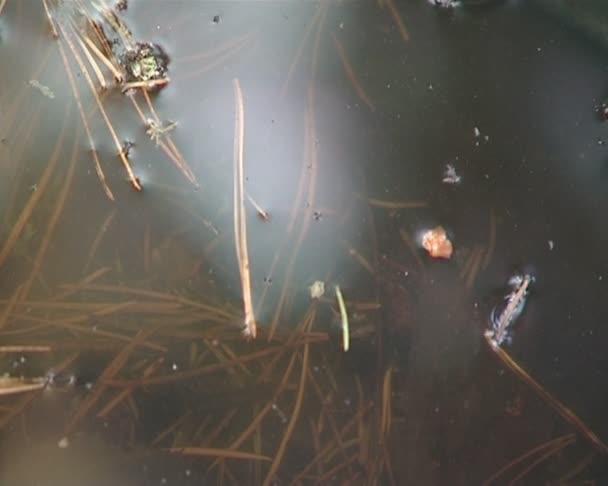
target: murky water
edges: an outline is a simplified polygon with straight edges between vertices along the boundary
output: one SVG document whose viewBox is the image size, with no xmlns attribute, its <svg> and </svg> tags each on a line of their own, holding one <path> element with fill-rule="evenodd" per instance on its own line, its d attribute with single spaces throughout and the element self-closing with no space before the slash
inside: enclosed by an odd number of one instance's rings
<svg viewBox="0 0 608 486">
<path fill-rule="evenodd" d="M 601 482 L 607 462 L 581 432 L 555 413 L 539 392 L 497 358 L 483 337 L 491 311 L 509 290 L 507 282 L 518 271 L 534 276 L 526 306 L 504 347 L 522 368 L 601 439 L 608 437 L 604 414 L 607 261 L 603 249 L 608 233 L 601 216 L 608 206 L 605 186 L 607 130 L 594 109 L 604 101 L 608 68 L 605 51 L 562 19 L 521 1 L 492 2 L 473 8 L 438 9 L 425 2 L 156 2 L 129 0 L 127 10 L 116 12 L 135 40 L 161 45 L 169 57 L 169 85 L 146 98 L 141 90 L 100 89 L 93 63 L 109 85 L 113 75 L 74 29 L 83 18 L 72 3 L 48 1 L 60 38 L 51 38 L 51 26 L 41 3 L 8 1 L 0 17 L 0 61 L 3 67 L 0 91 L 0 345 L 50 347 L 2 354 L 3 371 L 15 378 L 43 378 L 45 389 L 1 396 L 0 482 L 8 484 L 97 484 L 100 467 L 119 484 L 205 484 L 221 480 L 238 484 L 481 484 L 504 465 L 537 446 L 574 431 L 577 445 L 557 441 L 540 452 L 554 452 L 529 472 L 525 470 L 540 454 L 488 484 L 507 484 L 521 472 L 523 484 L 594 479 Z M 259 330 L 256 340 L 243 339 L 243 286 L 235 242 L 234 202 L 235 78 L 243 91 L 245 215 L 253 307 Z M 450 260 L 432 260 L 418 244 L 422 232 L 443 225 L 455 249 Z M 335 286 L 345 294 L 351 339 L 346 353 Z M 119 156 L 121 146 L 143 191 L 134 190 Z M 310 288 L 315 281 L 325 282 L 325 295 L 311 300 Z M 87 3 L 87 14 L 103 23 L 100 12 Z M 167 130 L 153 138 L 150 124 Z M 108 190 L 99 182 L 97 156 Z M 446 182 L 448 164 L 458 177 Z"/>
</svg>

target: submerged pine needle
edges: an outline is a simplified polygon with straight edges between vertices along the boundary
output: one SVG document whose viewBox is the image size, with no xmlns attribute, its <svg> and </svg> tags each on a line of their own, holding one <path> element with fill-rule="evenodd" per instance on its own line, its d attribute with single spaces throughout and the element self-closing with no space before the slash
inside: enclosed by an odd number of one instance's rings
<svg viewBox="0 0 608 486">
<path fill-rule="evenodd" d="M 340 311 L 342 328 L 343 338 L 343 347 L 344 351 L 348 351 L 350 338 L 349 335 L 349 328 L 348 317 L 345 304 L 342 293 L 338 284 L 335 289 Z"/>
<path fill-rule="evenodd" d="M 185 455 L 197 456 L 216 457 L 237 459 L 271 461 L 270 457 L 253 453 L 232 450 L 230 449 L 205 448 L 191 447 L 182 447 L 180 448 L 173 448 L 165 449 L 167 452 Z"/>
</svg>

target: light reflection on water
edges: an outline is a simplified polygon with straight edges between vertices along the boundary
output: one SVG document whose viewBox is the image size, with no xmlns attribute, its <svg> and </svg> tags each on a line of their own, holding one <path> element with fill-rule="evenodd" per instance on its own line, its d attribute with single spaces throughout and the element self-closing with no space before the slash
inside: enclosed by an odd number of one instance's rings
<svg viewBox="0 0 608 486">
<path fill-rule="evenodd" d="M 608 202 L 602 187 L 602 148 L 595 143 L 605 129 L 594 119 L 592 97 L 601 95 L 606 71 L 600 54 L 514 2 L 478 11 L 437 12 L 423 2 L 402 6 L 411 39 L 404 45 L 388 12 L 374 3 L 331 4 L 325 15 L 323 4 L 175 2 L 170 6 L 131 0 L 124 17 L 136 38 L 163 44 L 170 56 L 171 83 L 152 100 L 161 120 L 178 123 L 171 136 L 199 182 L 192 185 L 147 135 L 146 128 L 125 96 L 112 92 L 103 95 L 104 106 L 121 140 L 135 143 L 129 157 L 145 191 L 136 194 L 128 184 L 112 138 L 82 77 L 76 77 L 97 149 L 116 202 L 106 200 L 94 170 L 90 146 L 82 132 L 76 146 L 76 176 L 26 302 L 16 305 L 14 328 L 54 320 L 86 326 L 86 331 L 54 327 L 34 337 L 73 352 L 81 341 L 94 350 L 80 384 L 66 396 L 62 425 L 43 439 L 53 444 L 101 374 L 123 343 L 110 353 L 98 330 L 134 336 L 138 329 L 170 324 L 145 350 L 136 352 L 128 369 L 107 381 L 135 380 L 159 353 L 166 358 L 150 375 L 163 377 L 269 347 L 264 336 L 254 344 L 240 340 L 241 290 L 235 255 L 232 212 L 234 107 L 232 78 L 239 78 L 245 95 L 245 190 L 271 217 L 263 222 L 252 205 L 246 206 L 253 293 L 260 327 L 267 330 L 278 315 L 281 344 L 312 309 L 317 313 L 313 330 L 331 341 L 312 352 L 311 367 L 334 413 L 347 418 L 355 414 L 358 393 L 371 395 L 378 406 L 384 371 L 393 365 L 395 425 L 389 443 L 396 458 L 406 449 L 409 459 L 392 463 L 398 477 L 422 484 L 444 484 L 451 475 L 464 484 L 483 480 L 508 459 L 550 437 L 550 425 L 534 407 L 513 431 L 528 430 L 529 435 L 514 448 L 494 445 L 493 433 L 510 436 L 502 402 L 525 392 L 503 375 L 480 339 L 498 292 L 512 272 L 532 267 L 539 280 L 513 338 L 512 352 L 554 392 L 602 433 L 595 392 L 602 367 L 600 318 L 606 314 L 601 296 L 607 267 L 600 257 L 607 230 L 596 219 Z M 1 124 L 0 212 L 3 240 L 34 192 L 43 194 L 11 255 L 0 267 L 3 305 L 7 307 L 16 287 L 28 279 L 64 184 L 79 117 L 56 47 L 48 41 L 48 27 L 40 8 L 10 1 L 1 22 L 0 62 L 11 65 L 0 99 L 2 109 L 20 108 Z M 173 444 L 226 448 L 273 394 L 259 383 L 279 385 L 291 354 L 267 369 L 257 361 L 199 383 L 155 385 L 107 422 L 106 441 L 148 448 L 155 436 L 189 410 L 194 416 L 173 440 Z M 456 249 L 449 262 L 431 261 L 416 244 L 417 233 L 439 224 L 446 227 Z M 71 310 L 35 307 L 97 269 L 106 269 L 97 286 L 58 301 L 70 300 Z M 341 354 L 339 318 L 332 288 L 339 283 L 351 308 L 353 350 Z M 280 474 L 287 479 L 305 467 L 314 452 L 314 439 L 297 437 L 306 453 L 289 450 Z M 373 103 L 373 112 L 349 82 L 331 36 L 341 41 L 360 83 Z M 260 448 L 270 456 L 285 429 L 284 420 L 271 415 Z M 45 187 L 37 187 L 65 120 L 66 134 L 56 168 Z M 368 208 L 366 197 L 387 201 L 425 201 L 427 208 L 397 210 Z M 316 387 L 311 377 L 300 422 L 318 421 Z M 240 411 L 227 428 L 205 443 L 205 416 L 220 423 L 232 409 Z M 283 97 L 286 74 L 311 23 L 313 28 Z M 316 307 L 310 307 L 309 285 L 323 279 L 328 290 Z M 445 185 L 442 177 L 447 163 L 454 163 L 463 178 L 460 185 Z M 235 466 L 235 474 L 262 479 L 268 470 L 263 466 Z M 25 86 L 34 77 L 54 91 L 52 100 Z M 152 296 L 118 294 L 103 285 L 158 292 Z M 28 374 L 53 366 L 47 358 L 33 358 Z M 297 396 L 283 396 L 275 405 L 289 415 Z M 102 307 L 122 300 L 125 308 L 104 318 Z M 61 410 L 32 409 L 29 420 Z M 372 418 L 370 435 L 358 435 L 359 441 L 378 440 Z M 360 468 L 373 477 L 376 472 L 363 457 Z M 303 353 L 289 382 L 297 385 Z M 581 370 L 591 378 L 571 383 Z M 194 302 L 220 308 L 209 313 Z M 324 19 L 318 38 L 314 19 Z M 472 469 L 471 456 L 485 459 Z M 175 303 L 166 293 L 188 300 Z M 82 430 L 96 430 L 84 420 Z"/>
</svg>

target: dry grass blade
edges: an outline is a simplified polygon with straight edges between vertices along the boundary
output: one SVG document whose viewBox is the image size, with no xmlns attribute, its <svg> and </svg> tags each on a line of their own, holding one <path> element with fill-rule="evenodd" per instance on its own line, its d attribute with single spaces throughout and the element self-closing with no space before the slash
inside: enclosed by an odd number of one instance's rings
<svg viewBox="0 0 608 486">
<path fill-rule="evenodd" d="M 232 450 L 230 449 L 202 448 L 187 447 L 182 448 L 175 448 L 163 449 L 168 452 L 184 455 L 196 456 L 219 457 L 229 459 L 258 460 L 259 461 L 271 461 L 270 457 L 253 453 Z"/>
<path fill-rule="evenodd" d="M 242 285 L 245 321 L 244 335 L 250 338 L 256 338 L 256 326 L 251 289 L 250 269 L 247 244 L 247 230 L 245 204 L 243 155 L 244 135 L 244 116 L 243 97 L 239 81 L 236 78 L 233 82 L 235 98 L 235 123 L 234 146 L 234 221 L 235 239 L 237 258 Z"/>
</svg>

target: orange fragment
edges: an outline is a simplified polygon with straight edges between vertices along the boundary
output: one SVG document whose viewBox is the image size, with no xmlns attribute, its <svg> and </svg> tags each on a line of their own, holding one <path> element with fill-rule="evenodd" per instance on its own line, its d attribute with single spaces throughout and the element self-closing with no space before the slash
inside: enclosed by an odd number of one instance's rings
<svg viewBox="0 0 608 486">
<path fill-rule="evenodd" d="M 448 259 L 452 256 L 453 247 L 451 242 L 448 238 L 445 229 L 441 226 L 437 226 L 437 227 L 424 233 L 422 237 L 422 246 L 428 252 L 431 257 Z"/>
</svg>

